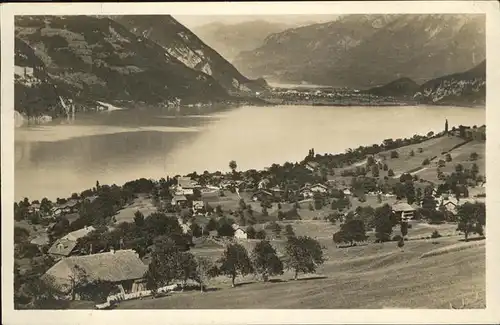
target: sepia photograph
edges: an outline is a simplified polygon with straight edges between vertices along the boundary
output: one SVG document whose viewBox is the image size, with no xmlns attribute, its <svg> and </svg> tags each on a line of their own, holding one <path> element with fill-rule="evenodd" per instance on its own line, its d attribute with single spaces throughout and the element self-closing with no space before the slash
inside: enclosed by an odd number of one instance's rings
<svg viewBox="0 0 500 325">
<path fill-rule="evenodd" d="M 12 16 L 13 100 L 11 104 L 13 179 L 9 200 L 1 201 L 12 211 L 13 244 L 8 251 L 13 253 L 13 309 L 18 310 L 109 310 L 180 309 L 487 309 L 486 260 L 487 135 L 486 116 L 486 16 L 485 12 L 457 13 L 319 13 L 193 14 L 183 13 L 115 14 L 109 13 L 27 14 Z M 2 121 L 8 107 L 2 101 Z"/>
</svg>

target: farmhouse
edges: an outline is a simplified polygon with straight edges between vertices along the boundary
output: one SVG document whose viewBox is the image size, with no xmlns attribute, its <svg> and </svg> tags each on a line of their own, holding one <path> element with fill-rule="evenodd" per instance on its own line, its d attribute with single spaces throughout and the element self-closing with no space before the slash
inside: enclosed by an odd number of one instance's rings
<svg viewBox="0 0 500 325">
<path fill-rule="evenodd" d="M 401 203 L 396 203 L 392 206 L 392 210 L 396 215 L 400 216 L 400 220 L 403 221 L 407 221 L 413 219 L 416 210 L 410 205 L 408 203 L 400 202 Z"/>
<path fill-rule="evenodd" d="M 129 293 L 141 291 L 145 289 L 144 277 L 148 267 L 142 262 L 137 254 L 132 250 L 120 250 L 83 256 L 74 256 L 62 259 L 49 269 L 41 278 L 48 282 L 56 289 L 62 293 L 67 295 L 68 298 L 72 296 L 73 287 L 73 283 L 79 279 L 90 282 L 98 280 L 111 282 L 117 286 L 122 293 Z M 74 298 L 79 300 L 79 297 Z"/>
<path fill-rule="evenodd" d="M 52 214 L 58 216 L 56 215 L 65 214 L 74 213 L 77 209 L 80 203 L 78 200 L 74 199 L 70 199 L 65 203 L 57 206 L 52 209 Z"/>
<path fill-rule="evenodd" d="M 65 257 L 71 255 L 76 246 L 78 239 L 84 237 L 90 233 L 90 232 L 95 231 L 95 227 L 89 226 L 69 233 L 65 236 L 56 241 L 50 248 L 47 253 L 56 257 Z"/>
<path fill-rule="evenodd" d="M 235 231 L 234 233 L 234 237 L 238 239 L 248 239 L 247 232 L 238 225 L 237 224 L 233 224 L 232 226 Z"/>
<path fill-rule="evenodd" d="M 174 196 L 171 201 L 171 204 L 175 206 L 185 206 L 187 203 L 187 198 L 183 195 L 174 195 Z"/>
<path fill-rule="evenodd" d="M 313 192 L 325 193 L 329 191 L 328 190 L 327 186 L 326 186 L 322 184 L 318 183 L 311 186 L 310 185 L 310 190 Z"/>
<path fill-rule="evenodd" d="M 188 177 L 179 177 L 177 180 L 177 185 L 174 187 L 175 195 L 193 195 L 194 193 L 194 189 L 200 187 L 197 182 L 196 182 L 192 180 Z"/>
<path fill-rule="evenodd" d="M 299 193 L 304 199 L 313 197 L 313 191 L 309 188 L 311 187 L 306 186 L 302 188 L 301 188 L 299 192 Z"/>
</svg>

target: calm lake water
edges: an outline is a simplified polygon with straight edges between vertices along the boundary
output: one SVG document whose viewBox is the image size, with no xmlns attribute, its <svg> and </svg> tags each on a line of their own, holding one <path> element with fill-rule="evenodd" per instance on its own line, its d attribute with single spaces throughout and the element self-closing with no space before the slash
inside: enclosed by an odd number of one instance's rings
<svg viewBox="0 0 500 325">
<path fill-rule="evenodd" d="M 229 171 L 228 162 L 236 159 L 239 169 L 261 168 L 269 166 L 273 163 L 293 162 L 302 160 L 310 148 L 315 148 L 316 153 L 333 153 L 342 152 L 349 148 L 380 143 L 385 139 L 407 137 L 432 131 L 442 131 L 446 117 L 451 126 L 485 124 L 485 109 L 452 107 L 324 107 L 296 106 L 257 107 L 244 106 L 212 113 L 200 109 L 183 116 L 172 116 L 172 112 L 161 110 L 123 110 L 76 116 L 75 121 L 57 121 L 42 126 L 17 128 L 15 132 L 15 199 L 26 197 L 33 199 L 64 197 L 94 186 L 97 179 L 102 184 L 115 184 L 120 185 L 129 180 L 140 178 L 157 178 L 198 171 Z"/>
</svg>

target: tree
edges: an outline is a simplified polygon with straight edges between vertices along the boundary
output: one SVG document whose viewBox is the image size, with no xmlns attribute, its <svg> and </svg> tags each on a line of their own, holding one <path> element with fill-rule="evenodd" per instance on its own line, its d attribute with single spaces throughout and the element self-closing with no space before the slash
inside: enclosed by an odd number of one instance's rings
<svg viewBox="0 0 500 325">
<path fill-rule="evenodd" d="M 229 276 L 231 279 L 232 287 L 235 287 L 235 280 L 238 275 L 244 276 L 249 274 L 253 272 L 253 269 L 251 261 L 246 250 L 243 246 L 239 244 L 234 243 L 228 245 L 222 256 L 218 261 L 221 264 L 219 268 L 220 273 Z"/>
<path fill-rule="evenodd" d="M 229 163 L 229 167 L 232 171 L 234 174 L 237 168 L 237 164 L 235 160 L 231 160 Z"/>
<path fill-rule="evenodd" d="M 250 239 L 254 239 L 256 236 L 256 232 L 255 228 L 251 227 L 253 226 L 248 226 L 246 230 L 247 234 L 247 237 Z"/>
<path fill-rule="evenodd" d="M 391 177 L 395 176 L 395 174 L 393 170 L 391 169 L 389 169 L 388 172 L 388 176 Z"/>
<path fill-rule="evenodd" d="M 458 174 L 459 173 L 463 172 L 464 168 L 462 164 L 458 164 L 455 166 L 455 170 Z"/>
<path fill-rule="evenodd" d="M 399 154 L 398 151 L 394 150 L 392 152 L 391 150 L 390 157 L 390 158 L 394 159 L 395 158 L 399 158 Z"/>
<path fill-rule="evenodd" d="M 408 232 L 408 222 L 401 222 L 400 227 L 401 225 L 401 234 L 403 238 L 407 236 Z"/>
<path fill-rule="evenodd" d="M 414 150 L 411 150 L 409 154 L 410 158 L 411 157 L 415 156 L 415 154 Z"/>
<path fill-rule="evenodd" d="M 444 129 L 445 134 L 448 134 L 449 130 L 448 128 L 449 128 L 448 124 L 448 120 L 446 118 L 445 123 L 445 131 Z"/>
<path fill-rule="evenodd" d="M 173 280 L 178 278 L 178 269 L 180 254 L 179 250 L 176 244 L 172 239 L 165 236 L 163 236 L 156 239 L 154 243 L 154 250 L 152 254 L 151 262 L 150 262 L 146 276 L 148 288 L 154 291 L 158 288 L 169 284 Z"/>
<path fill-rule="evenodd" d="M 144 216 L 141 211 L 137 210 L 134 214 L 134 222 L 138 227 L 142 227 L 144 224 L 145 219 Z"/>
<path fill-rule="evenodd" d="M 323 249 L 318 241 L 308 236 L 303 236 L 299 237 L 289 237 L 285 248 L 286 256 L 286 267 L 294 271 L 294 279 L 297 280 L 299 272 L 306 273 L 315 273 L 318 266 L 323 264 L 325 260 L 323 253 Z"/>
<path fill-rule="evenodd" d="M 376 178 L 380 177 L 379 176 L 379 169 L 377 165 L 373 165 L 371 168 L 372 176 Z"/>
<path fill-rule="evenodd" d="M 202 230 L 202 229 L 197 223 L 193 222 L 190 226 L 190 230 L 192 234 L 195 238 L 198 238 L 202 236 L 203 235 Z"/>
<path fill-rule="evenodd" d="M 283 263 L 278 257 L 274 248 L 268 240 L 263 240 L 258 243 L 253 250 L 251 257 L 252 261 L 256 274 L 261 275 L 264 281 L 264 282 L 268 282 L 268 276 L 279 275 L 283 274 Z"/>
<path fill-rule="evenodd" d="M 219 237 L 220 236 L 229 237 L 233 237 L 235 232 L 235 229 L 233 228 L 231 223 L 227 222 L 220 222 L 219 220 L 219 225 L 217 229 Z"/>
<path fill-rule="evenodd" d="M 388 166 L 385 162 L 383 165 L 383 169 L 384 171 L 388 171 Z"/>
<path fill-rule="evenodd" d="M 218 271 L 210 259 L 206 257 L 198 257 L 196 263 L 196 280 L 200 285 L 200 291 L 203 293 L 209 280 L 217 275 Z"/>
<path fill-rule="evenodd" d="M 463 232 L 465 237 L 465 241 L 468 241 L 469 237 L 469 234 L 474 233 L 483 236 L 484 232 L 483 228 L 485 225 L 485 219 L 486 215 L 485 204 L 480 202 L 470 203 L 468 202 L 458 207 L 457 218 L 458 224 L 457 231 Z"/>
<path fill-rule="evenodd" d="M 479 157 L 479 156 L 476 152 L 472 152 L 470 155 L 470 160 L 474 161 L 478 159 Z"/>
<path fill-rule="evenodd" d="M 188 279 L 197 280 L 197 263 L 194 255 L 188 252 L 180 252 L 177 258 L 177 265 L 175 265 L 176 271 L 177 269 L 176 275 L 176 279 L 181 280 L 182 286 L 182 290 L 184 290 Z"/>
<path fill-rule="evenodd" d="M 445 160 L 441 159 L 438 161 L 438 167 L 442 167 L 441 168 L 446 166 L 446 164 Z"/>
<path fill-rule="evenodd" d="M 292 226 L 288 224 L 288 225 L 285 226 L 285 235 L 288 239 L 288 237 L 292 237 L 296 235 L 295 234 L 294 230 Z"/>
<path fill-rule="evenodd" d="M 355 220 L 350 220 L 343 224 L 342 224 L 341 228 L 338 232 L 333 235 L 333 239 L 335 243 L 348 243 L 353 247 L 354 242 L 358 242 L 365 241 L 367 238 L 364 224 L 362 220 L 358 220 L 354 219 Z"/>
<path fill-rule="evenodd" d="M 389 241 L 392 233 L 392 228 L 394 224 L 394 220 L 392 215 L 392 211 L 389 205 L 385 204 L 384 206 L 376 208 L 375 211 L 374 223 L 375 229 L 375 236 L 378 242 L 382 242 Z"/>
<path fill-rule="evenodd" d="M 450 153 L 446 154 L 445 158 L 446 162 L 451 162 L 452 160 L 452 158 L 450 154 L 448 154 Z"/>
<path fill-rule="evenodd" d="M 257 231 L 255 237 L 257 239 L 265 239 L 267 235 L 266 234 L 265 230 L 261 229 L 262 230 Z"/>
<path fill-rule="evenodd" d="M 217 226 L 217 221 L 215 219 L 211 218 L 205 227 L 205 232 L 207 232 L 207 233 L 214 230 L 217 230 L 218 224 Z"/>
<path fill-rule="evenodd" d="M 425 158 L 422 163 L 422 165 L 425 165 L 423 166 L 428 165 L 430 164 L 430 160 L 427 158 Z"/>
</svg>

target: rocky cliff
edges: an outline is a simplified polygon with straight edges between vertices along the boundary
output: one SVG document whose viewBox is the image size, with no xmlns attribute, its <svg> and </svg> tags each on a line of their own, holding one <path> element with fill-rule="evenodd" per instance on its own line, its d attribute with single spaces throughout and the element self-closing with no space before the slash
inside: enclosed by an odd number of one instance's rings
<svg viewBox="0 0 500 325">
<path fill-rule="evenodd" d="M 137 36 L 122 25 L 107 17 L 73 16 L 18 16 L 15 21 L 16 37 L 23 42 L 16 42 L 16 61 L 28 68 L 29 74 L 33 71 L 36 86 L 51 91 L 64 92 L 65 96 L 74 98 L 79 102 L 92 102 L 98 100 L 109 102 L 118 100 L 156 104 L 181 101 L 187 103 L 214 101 L 229 98 L 228 93 L 214 78 L 207 74 L 188 67 L 161 46 L 144 36 Z M 24 96 L 16 96 L 16 106 L 24 106 L 24 102 L 38 98 L 23 88 Z M 61 109 L 54 103 L 49 110 L 57 114 Z M 34 53 L 21 63 L 29 48 Z M 48 95 L 48 100 L 51 104 L 56 95 Z M 18 75 L 24 76 L 24 69 L 20 69 Z M 22 81 L 27 86 L 32 81 Z"/>
<path fill-rule="evenodd" d="M 170 15 L 124 15 L 122 16 L 110 16 L 110 18 L 124 26 L 136 35 L 149 39 L 160 45 L 169 56 L 175 58 L 190 68 L 208 75 L 212 77 L 229 92 L 234 93 L 248 94 L 263 90 L 265 84 L 262 80 L 256 81 L 250 80 L 244 76 L 230 63 L 217 52 L 203 42 L 193 33 L 181 24 Z"/>
<path fill-rule="evenodd" d="M 264 76 L 267 80 L 292 83 L 303 82 L 341 87 L 362 88 L 370 88 L 380 86 L 397 79 L 407 77 L 420 84 L 432 79 L 455 72 L 469 69 L 485 59 L 485 16 L 478 14 L 459 15 L 453 14 L 427 15 L 405 15 L 346 15 L 334 21 L 291 29 L 271 35 L 265 40 L 264 44 L 255 50 L 241 53 L 233 62 L 237 68 L 249 77 Z"/>
</svg>

